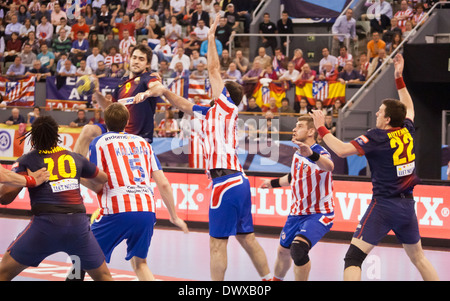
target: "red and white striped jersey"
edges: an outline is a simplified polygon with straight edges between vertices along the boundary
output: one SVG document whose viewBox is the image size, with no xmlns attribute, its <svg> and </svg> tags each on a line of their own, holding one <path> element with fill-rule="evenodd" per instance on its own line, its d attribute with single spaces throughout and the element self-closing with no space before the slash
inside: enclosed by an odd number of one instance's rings
<svg viewBox="0 0 450 301">
<path fill-rule="evenodd" d="M 309 159 L 302 156 L 297 152 L 293 155 L 293 159 L 291 170 L 292 179 L 291 181 L 292 197 L 293 201 L 291 208 L 290 215 L 306 215 L 320 213 L 330 213 L 334 211 L 334 202 L 332 196 L 332 173 L 321 169 L 317 164 Z M 330 156 L 327 150 L 317 144 L 315 144 L 310 148 L 321 155 Z"/>
<path fill-rule="evenodd" d="M 398 18 L 400 17 L 406 19 L 400 20 L 398 21 L 397 26 L 402 29 L 403 32 L 405 29 L 405 27 L 406 21 L 411 20 L 411 19 L 414 15 L 413 9 L 409 8 L 404 11 L 400 10 L 395 13 L 394 17 Z"/>
<path fill-rule="evenodd" d="M 225 87 L 220 96 L 215 100 L 215 104 L 211 107 L 207 107 L 196 105 L 193 108 L 194 116 L 201 121 L 201 127 L 200 134 L 203 145 L 203 152 L 205 159 L 207 172 L 212 169 L 229 169 L 243 172 L 243 169 L 239 161 L 237 153 L 238 145 L 237 126 L 238 108 L 231 99 Z"/>
<path fill-rule="evenodd" d="M 151 145 L 142 137 L 122 132 L 108 132 L 92 140 L 89 150 L 89 159 L 108 175 L 108 180 L 102 191 L 97 194 L 100 208 L 100 214 L 105 215 L 126 212 L 146 211 L 155 212 L 155 205 L 151 183 L 151 178 L 152 172 L 162 169 L 160 164 L 152 149 Z"/>
</svg>

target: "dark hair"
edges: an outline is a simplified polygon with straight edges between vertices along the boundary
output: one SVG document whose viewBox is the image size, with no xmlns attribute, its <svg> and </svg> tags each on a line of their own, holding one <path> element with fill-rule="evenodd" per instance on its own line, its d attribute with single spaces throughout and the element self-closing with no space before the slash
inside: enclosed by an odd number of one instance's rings
<svg viewBox="0 0 450 301">
<path fill-rule="evenodd" d="M 385 117 L 389 117 L 391 119 L 389 125 L 393 127 L 402 127 L 407 113 L 406 107 L 401 101 L 394 99 L 386 99 L 381 103 L 385 105 Z"/>
<path fill-rule="evenodd" d="M 137 44 L 132 50 L 130 54 L 130 58 L 136 50 L 140 50 L 142 52 L 146 54 L 147 58 L 147 64 L 150 64 L 152 59 L 152 55 L 153 55 L 151 48 L 147 46 L 142 44 Z"/>
<path fill-rule="evenodd" d="M 236 106 L 240 106 L 239 105 L 242 99 L 244 93 L 243 92 L 243 87 L 239 84 L 233 81 L 226 81 L 225 84 L 225 86 L 230 95 L 230 97 Z"/>
<path fill-rule="evenodd" d="M 38 151 L 48 151 L 57 146 L 61 141 L 58 131 L 59 126 L 53 117 L 49 116 L 41 116 L 36 119 L 31 126 L 31 130 L 22 135 L 20 139 L 21 144 L 27 137 L 31 136 L 30 141 L 32 146 Z"/>
<path fill-rule="evenodd" d="M 124 130 L 128 122 L 129 116 L 129 112 L 127 108 L 123 105 L 119 103 L 113 103 L 107 107 L 104 112 L 104 115 L 105 123 L 109 131 L 120 132 Z"/>
</svg>

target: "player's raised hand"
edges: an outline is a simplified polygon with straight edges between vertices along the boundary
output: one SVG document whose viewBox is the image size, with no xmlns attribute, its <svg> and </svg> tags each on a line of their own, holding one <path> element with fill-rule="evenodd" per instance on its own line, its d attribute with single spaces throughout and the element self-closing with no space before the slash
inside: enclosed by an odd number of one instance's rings
<svg viewBox="0 0 450 301">
<path fill-rule="evenodd" d="M 291 141 L 298 146 L 297 152 L 298 151 L 304 157 L 308 157 L 312 155 L 313 153 L 313 152 L 310 147 L 306 144 L 293 138 Z"/>
<path fill-rule="evenodd" d="M 184 220 L 183 220 L 178 217 L 174 218 L 176 219 L 170 219 L 170 222 L 181 229 L 184 233 L 189 233 L 189 231 L 187 225 Z"/>
<path fill-rule="evenodd" d="M 395 69 L 394 74 L 395 78 L 399 78 L 402 77 L 404 66 L 404 60 L 402 55 L 401 54 L 397 54 L 394 58 L 393 60 Z"/>
<path fill-rule="evenodd" d="M 271 180 L 269 179 L 263 179 L 263 182 L 261 183 L 260 188 L 264 188 L 268 189 L 272 188 L 271 184 Z"/>
<path fill-rule="evenodd" d="M 208 36 L 210 36 L 215 37 L 215 33 L 221 17 L 220 14 L 216 14 L 216 16 L 213 23 L 210 28 L 208 32 Z"/>
<path fill-rule="evenodd" d="M 142 102 L 149 97 L 157 97 L 162 95 L 166 89 L 164 85 L 159 81 L 154 81 L 149 84 L 148 88 L 149 89 L 144 92 L 138 93 L 134 98 L 133 103 L 137 104 L 138 103 Z"/>
<path fill-rule="evenodd" d="M 325 125 L 325 116 L 322 110 L 313 110 L 308 114 L 313 118 L 315 127 L 317 129 L 320 127 Z"/>
</svg>

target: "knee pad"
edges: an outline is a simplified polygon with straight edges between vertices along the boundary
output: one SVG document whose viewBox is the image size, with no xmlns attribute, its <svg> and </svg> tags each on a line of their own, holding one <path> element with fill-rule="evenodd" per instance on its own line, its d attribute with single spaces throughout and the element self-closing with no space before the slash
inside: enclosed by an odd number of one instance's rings
<svg viewBox="0 0 450 301">
<path fill-rule="evenodd" d="M 345 269 L 348 267 L 352 266 L 356 266 L 360 268 L 367 255 L 362 250 L 355 246 L 356 245 L 351 244 L 346 254 L 344 259 L 345 265 Z"/>
<path fill-rule="evenodd" d="M 310 249 L 308 244 L 303 241 L 298 240 L 294 240 L 291 245 L 290 250 L 291 256 L 296 266 L 302 266 L 308 263 L 309 262 L 309 258 L 308 254 Z"/>
</svg>

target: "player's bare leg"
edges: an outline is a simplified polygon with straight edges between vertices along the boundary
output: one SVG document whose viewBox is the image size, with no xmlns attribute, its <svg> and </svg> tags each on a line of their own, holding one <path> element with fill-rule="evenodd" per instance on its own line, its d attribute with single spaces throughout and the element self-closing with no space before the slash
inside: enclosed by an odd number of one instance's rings
<svg viewBox="0 0 450 301">
<path fill-rule="evenodd" d="M 280 280 L 284 279 L 285 276 L 291 266 L 292 260 L 289 248 L 284 248 L 283 246 L 279 245 L 277 251 L 277 255 L 275 263 L 274 272 L 274 279 L 278 279 Z"/>
<path fill-rule="evenodd" d="M 256 239 L 254 232 L 253 233 L 245 234 L 236 235 L 236 238 L 241 245 L 250 257 L 260 277 L 265 277 L 270 274 L 270 270 L 268 264 L 266 255 L 263 249 Z"/>
<path fill-rule="evenodd" d="M 113 281 L 113 279 L 107 266 L 105 261 L 103 261 L 102 265 L 99 267 L 95 269 L 87 270 L 86 271 L 89 275 L 94 281 Z"/>
<path fill-rule="evenodd" d="M 6 252 L 3 257 L 1 262 L 0 263 L 0 281 L 10 281 L 28 267 L 19 263 L 11 257 L 10 253 Z"/>
<path fill-rule="evenodd" d="M 419 271 L 424 281 L 438 281 L 439 279 L 436 271 L 433 266 L 425 256 L 422 247 L 420 239 L 419 242 L 415 244 L 403 244 L 403 247 L 412 262 L 416 267 Z"/>
<path fill-rule="evenodd" d="M 227 249 L 228 239 L 219 239 L 210 237 L 210 266 L 211 280 L 216 281 L 223 281 L 224 277 L 227 267 Z"/>
<path fill-rule="evenodd" d="M 348 266 L 344 271 L 344 281 L 360 281 L 361 279 L 361 268 L 356 266 Z M 354 238 L 352 238 L 351 243 L 352 244 L 359 248 L 363 253 L 367 254 L 371 253 L 370 252 L 375 246 L 364 241 L 360 239 Z"/>
<path fill-rule="evenodd" d="M 156 280 L 150 269 L 148 266 L 146 258 L 142 258 L 134 256 L 135 257 L 132 257 L 130 261 L 133 269 L 135 271 L 137 278 L 138 276 L 139 281 L 152 281 Z"/>
<path fill-rule="evenodd" d="M 103 133 L 99 126 L 95 125 L 85 125 L 82 129 L 81 133 L 76 142 L 73 151 L 80 154 L 85 157 L 87 157 L 90 143 L 91 143 L 94 138 L 99 136 Z"/>
</svg>

